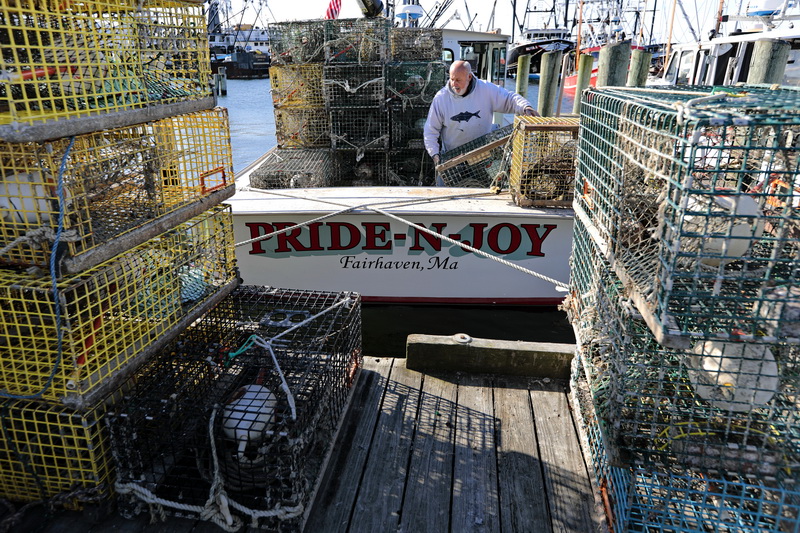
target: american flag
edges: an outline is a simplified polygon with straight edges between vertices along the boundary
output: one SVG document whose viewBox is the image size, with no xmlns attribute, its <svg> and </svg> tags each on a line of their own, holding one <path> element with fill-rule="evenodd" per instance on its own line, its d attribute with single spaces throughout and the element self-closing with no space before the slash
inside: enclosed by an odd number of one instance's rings
<svg viewBox="0 0 800 533">
<path fill-rule="evenodd" d="M 325 15 L 325 19 L 337 19 L 339 15 L 341 8 L 341 0 L 330 0 L 330 3 L 328 7 Z"/>
</svg>

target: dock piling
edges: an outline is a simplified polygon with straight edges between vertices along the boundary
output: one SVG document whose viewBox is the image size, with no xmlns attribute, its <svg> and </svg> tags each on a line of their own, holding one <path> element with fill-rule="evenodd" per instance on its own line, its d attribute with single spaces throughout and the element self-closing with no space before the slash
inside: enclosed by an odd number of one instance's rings
<svg viewBox="0 0 800 533">
<path fill-rule="evenodd" d="M 516 92 L 523 97 L 527 97 L 527 91 L 529 82 L 528 75 L 530 69 L 531 55 L 525 54 L 518 57 L 516 80 Z"/>
<path fill-rule="evenodd" d="M 559 77 L 559 68 L 561 64 L 562 51 L 552 51 L 543 53 L 541 60 L 541 67 L 538 98 L 538 111 L 541 116 L 553 116 L 553 111 L 556 95 L 556 90 Z"/>
<path fill-rule="evenodd" d="M 226 67 L 218 67 L 219 79 L 219 95 L 223 96 L 227 95 L 227 80 Z"/>
<path fill-rule="evenodd" d="M 580 112 L 582 92 L 588 87 L 590 82 L 594 59 L 590 54 L 580 54 L 577 61 L 577 76 L 576 85 L 573 108 L 573 114 L 579 115 Z"/>
<path fill-rule="evenodd" d="M 627 74 L 631 53 L 631 45 L 630 41 L 622 41 L 605 45 L 601 48 L 599 57 L 597 79 L 596 87 L 613 86 L 624 86 L 626 82 Z"/>
<path fill-rule="evenodd" d="M 630 68 L 628 72 L 627 81 L 626 85 L 630 87 L 637 86 L 644 86 L 646 83 L 650 65 L 652 58 L 652 53 L 641 50 L 635 50 L 631 52 Z"/>
<path fill-rule="evenodd" d="M 755 42 L 746 84 L 776 84 L 782 81 L 787 63 L 790 46 L 789 42 L 777 39 L 763 39 Z"/>
</svg>

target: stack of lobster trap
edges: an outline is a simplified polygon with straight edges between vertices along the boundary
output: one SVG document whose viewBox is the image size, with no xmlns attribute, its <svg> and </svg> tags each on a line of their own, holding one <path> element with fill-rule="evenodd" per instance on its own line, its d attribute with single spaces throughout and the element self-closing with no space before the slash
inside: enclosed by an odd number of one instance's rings
<svg viewBox="0 0 800 533">
<path fill-rule="evenodd" d="M 291 298 L 266 288 L 257 289 L 277 303 L 249 307 L 236 318 L 229 308 L 250 297 L 238 291 L 230 207 L 221 203 L 234 193 L 229 128 L 226 110 L 214 107 L 204 14 L 200 3 L 182 0 L 51 2 L 45 0 L 0 6 L 0 37 L 5 68 L 0 94 L 0 232 L 0 497 L 13 502 L 43 502 L 66 507 L 105 506 L 119 493 L 148 502 L 152 510 L 169 506 L 130 488 L 142 482 L 153 492 L 179 463 L 149 462 L 144 450 L 187 444 L 196 456 L 208 459 L 216 490 L 269 492 L 284 476 L 300 479 L 310 467 L 265 466 L 257 483 L 223 469 L 232 457 L 256 463 L 250 445 L 264 445 L 268 430 L 252 421 L 252 404 L 271 407 L 270 422 L 293 458 L 318 444 L 316 431 L 328 439 L 344 401 L 337 394 L 351 379 L 358 348 L 350 348 L 345 362 L 334 358 L 344 340 L 358 346 L 360 333 L 336 320 L 319 320 L 317 315 L 334 316 L 343 304 L 339 295 L 293 293 Z M 154 412 L 129 434 L 141 387 L 167 377 L 171 393 L 147 398 L 182 414 L 206 418 L 181 421 L 202 429 L 187 442 L 163 427 L 145 443 L 135 439 L 156 425 Z M 301 506 L 309 499 L 307 485 L 285 488 L 274 500 Z M 266 402 L 262 389 L 236 393 L 243 380 L 275 391 Z M 287 332 L 298 329 L 312 338 L 303 348 Z M 358 296 L 348 296 L 348 314 L 358 317 Z M 322 398 L 329 387 L 330 402 L 311 406 L 307 397 Z M 243 331 L 267 340 L 251 348 Z M 278 421 L 301 420 L 303 432 Z M 176 492 L 198 488 L 198 477 Z M 133 458 L 131 445 L 142 445 L 142 453 Z M 191 394 L 205 387 L 201 403 Z M 221 409 L 216 427 L 208 418 Z M 208 319 L 216 325 L 197 334 Z M 283 416 L 288 397 L 292 417 Z M 271 505 L 257 498 L 244 503 Z M 277 382 L 274 368 L 285 367 Z M 222 355 L 221 346 L 239 355 Z M 209 423 L 218 432 L 209 437 Z"/>
<path fill-rule="evenodd" d="M 251 175 L 251 186 L 263 188 L 380 185 L 414 185 L 426 180 L 432 183 L 432 161 L 424 150 L 422 140 L 423 128 L 433 96 L 446 82 L 446 66 L 441 60 L 442 30 L 413 28 L 392 28 L 387 18 L 379 18 L 297 21 L 271 24 L 269 28 L 272 54 L 271 79 L 278 146 Z"/>
<path fill-rule="evenodd" d="M 733 88 L 687 87 L 658 90 L 611 88 L 589 90 L 583 97 L 574 207 L 576 211 L 570 294 L 564 304 L 580 344 L 572 375 L 573 399 L 600 496 L 612 531 L 800 531 L 800 193 L 798 175 L 800 92 L 793 89 L 750 86 Z"/>
</svg>

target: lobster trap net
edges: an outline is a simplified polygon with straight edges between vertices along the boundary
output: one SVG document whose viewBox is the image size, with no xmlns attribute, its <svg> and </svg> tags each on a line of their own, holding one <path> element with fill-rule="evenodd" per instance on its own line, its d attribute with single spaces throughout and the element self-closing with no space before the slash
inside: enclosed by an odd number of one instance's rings
<svg viewBox="0 0 800 533">
<path fill-rule="evenodd" d="M 114 119 L 116 125 L 136 123 L 213 106 L 209 53 L 202 6 L 196 2 L 179 0 L 119 1 L 89 0 L 85 2 L 66 4 L 48 1 L 32 2 L 6 2 L 0 9 L 0 38 L 4 67 L 0 95 L 0 138 L 10 142 L 37 141 L 52 138 L 54 121 L 74 135 L 98 130 L 98 113 L 126 112 Z"/>
<path fill-rule="evenodd" d="M 699 87 L 654 92 L 640 89 L 607 88 L 589 91 L 582 107 L 575 204 L 577 216 L 593 227 L 598 240 L 606 244 L 618 275 L 635 289 L 637 306 L 663 344 L 673 343 L 672 338 L 687 335 L 724 337 L 732 333 L 772 339 L 797 339 L 798 335 L 799 210 L 797 141 L 800 130 L 800 91 L 754 87 L 736 88 L 736 94 Z"/>
<path fill-rule="evenodd" d="M 392 149 L 388 153 L 387 185 L 402 186 L 434 186 L 434 168 L 433 161 L 429 154 L 422 148 L 417 149 Z"/>
<path fill-rule="evenodd" d="M 389 35 L 390 61 L 437 61 L 441 59 L 443 46 L 443 29 L 427 28 L 390 28 Z"/>
<path fill-rule="evenodd" d="M 436 169 L 445 186 L 454 187 L 483 188 L 489 188 L 498 178 L 506 175 L 510 166 L 510 152 L 506 149 L 513 130 L 513 125 L 507 125 L 456 148 L 440 154 L 440 162 Z"/>
<path fill-rule="evenodd" d="M 116 490 L 127 513 L 135 513 L 155 500 L 168 512 L 216 521 L 227 517 L 237 524 L 244 523 L 273 531 L 297 530 L 344 409 L 350 387 L 361 361 L 360 298 L 356 293 L 335 293 L 243 286 L 235 291 L 138 372 L 130 395 L 107 417 L 117 472 Z M 218 507 L 222 496 L 227 500 L 227 508 Z"/>
<path fill-rule="evenodd" d="M 275 118 L 277 144 L 279 148 L 331 148 L 331 143 L 330 115 L 323 109 L 287 109 L 281 108 L 274 110 Z"/>
<path fill-rule="evenodd" d="M 300 149 L 288 150 L 275 148 L 268 153 L 261 165 L 250 174 L 250 186 L 263 189 L 327 187 L 331 185 L 333 170 L 333 166 L 330 151 L 324 149 L 304 150 Z"/>
<path fill-rule="evenodd" d="M 7 394 L 28 397 L 34 395 L 45 400 L 82 408 L 104 391 L 124 372 L 131 372 L 136 363 L 169 338 L 237 284 L 233 246 L 232 216 L 229 205 L 217 207 L 83 273 L 58 279 L 10 270 L 0 270 L 0 385 Z"/>
<path fill-rule="evenodd" d="M 387 152 L 383 151 L 335 150 L 334 155 L 334 181 L 333 186 L 382 186 L 388 184 Z"/>
<path fill-rule="evenodd" d="M 381 63 L 369 63 L 367 64 L 341 64 L 327 65 L 323 67 L 323 77 L 322 81 L 325 103 L 328 109 L 359 107 L 384 107 L 385 95 L 385 66 Z"/>
<path fill-rule="evenodd" d="M 615 533 L 650 531 L 669 531 L 682 532 L 713 531 L 779 532 L 796 531 L 800 514 L 800 494 L 796 482 L 788 480 L 775 484 L 757 477 L 722 471 L 685 468 L 680 465 L 611 465 L 607 443 L 592 404 L 587 380 L 582 370 L 579 355 L 573 363 L 570 394 L 585 454 L 594 471 L 595 489 L 603 506 L 609 529 Z"/>
<path fill-rule="evenodd" d="M 300 65 L 270 66 L 271 90 L 274 108 L 293 108 L 316 109 L 324 107 L 325 103 L 322 88 L 322 73 L 323 69 L 321 64 L 304 64 Z"/>
<path fill-rule="evenodd" d="M 109 453 L 109 439 L 102 422 L 107 409 L 106 403 L 101 402 L 85 413 L 77 413 L 65 407 L 31 400 L 6 400 L 0 406 L 0 427 L 3 437 L 0 442 L 0 497 L 15 502 L 35 502 L 45 500 L 53 507 L 79 509 L 108 500 L 113 493 L 114 474 L 112 458 Z"/>
<path fill-rule="evenodd" d="M 234 191 L 227 111 L 221 107 L 211 110 L 176 116 L 152 122 L 41 143 L 0 143 L 0 166 L 4 175 L 0 179 L 0 264 L 48 267 L 55 234 L 59 228 L 63 231 L 59 259 L 65 272 L 80 272 L 163 232 L 165 228 L 187 220 L 207 209 L 209 203 L 218 203 L 232 195 Z"/>
<path fill-rule="evenodd" d="M 416 108 L 403 109 L 389 108 L 391 129 L 390 146 L 394 149 L 424 149 L 424 129 L 429 109 L 425 108 L 415 107 Z"/>
<path fill-rule="evenodd" d="M 326 20 L 307 20 L 270 23 L 268 29 L 270 40 L 271 66 L 287 65 L 301 65 L 311 63 L 322 63 L 325 58 L 325 52 Z"/>
<path fill-rule="evenodd" d="M 564 117 L 534 117 L 517 115 L 514 120 L 514 132 L 512 144 L 512 158 L 509 182 L 512 198 L 518 206 L 571 206 L 575 185 L 575 162 L 577 154 L 579 119 Z"/>
<path fill-rule="evenodd" d="M 388 55 L 388 35 L 390 23 L 385 17 L 376 17 L 372 18 L 346 19 L 329 20 L 325 29 L 325 61 L 330 64 L 335 63 L 359 63 L 384 62 Z"/>
<path fill-rule="evenodd" d="M 390 106 L 404 110 L 415 107 L 429 108 L 435 94 L 445 85 L 447 78 L 447 65 L 440 61 L 419 62 L 403 61 L 390 63 L 386 67 L 387 76 L 386 87 L 386 100 Z"/>
<path fill-rule="evenodd" d="M 358 151 L 384 149 L 389 147 L 389 115 L 381 109 L 376 107 L 354 107 L 352 108 L 335 108 L 330 113 L 331 137 L 331 147 L 335 149 L 360 150 Z"/>
</svg>

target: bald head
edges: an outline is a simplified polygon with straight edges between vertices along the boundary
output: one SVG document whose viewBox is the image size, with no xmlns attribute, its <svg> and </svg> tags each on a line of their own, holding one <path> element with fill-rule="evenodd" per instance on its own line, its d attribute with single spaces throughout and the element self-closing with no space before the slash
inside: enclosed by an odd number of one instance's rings
<svg viewBox="0 0 800 533">
<path fill-rule="evenodd" d="M 449 78 L 451 87 L 456 94 L 460 96 L 463 96 L 468 88 L 472 77 L 472 69 L 470 63 L 463 61 L 456 61 L 451 65 Z"/>
</svg>

